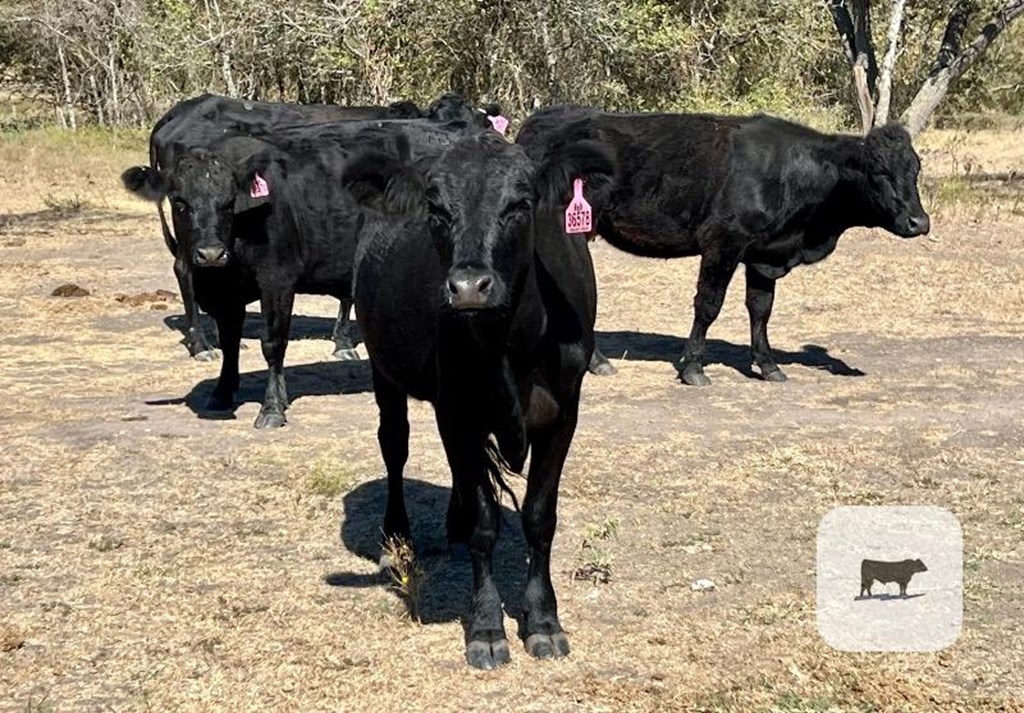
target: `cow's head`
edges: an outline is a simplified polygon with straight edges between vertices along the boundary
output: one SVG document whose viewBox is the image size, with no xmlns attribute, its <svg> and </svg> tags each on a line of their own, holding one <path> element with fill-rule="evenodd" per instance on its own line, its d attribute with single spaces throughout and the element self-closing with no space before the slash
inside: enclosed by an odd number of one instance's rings
<svg viewBox="0 0 1024 713">
<path fill-rule="evenodd" d="M 548 229 L 553 215 L 560 216 L 571 199 L 573 179 L 578 177 L 595 187 L 608 182 L 614 170 L 609 155 L 592 143 L 575 144 L 540 165 L 533 163 L 519 146 L 511 145 L 489 132 L 458 142 L 434 163 L 427 174 L 426 200 L 433 238 L 443 264 L 448 268 L 447 281 L 442 287 L 445 303 L 453 312 L 509 314 L 517 304 L 527 273 L 533 264 L 537 230 Z"/>
<path fill-rule="evenodd" d="M 441 122 L 458 121 L 479 126 L 483 128 L 493 128 L 504 136 L 504 128 L 497 127 L 507 127 L 508 122 L 501 114 L 500 106 L 494 102 L 481 107 L 476 107 L 459 95 L 454 93 L 447 93 L 432 102 L 425 112 L 427 117 Z"/>
<path fill-rule="evenodd" d="M 928 569 L 921 559 L 913 560 L 913 568 L 914 572 L 924 572 L 928 571 Z"/>
<path fill-rule="evenodd" d="M 129 191 L 145 199 L 158 202 L 166 198 L 170 203 L 175 225 L 186 236 L 179 235 L 190 254 L 193 264 L 199 267 L 221 267 L 229 261 L 232 249 L 233 227 L 237 216 L 269 204 L 274 189 L 273 179 L 267 177 L 270 158 L 266 153 L 256 154 L 236 164 L 229 163 L 213 152 L 201 149 L 187 152 L 168 170 L 139 166 L 130 168 L 122 174 L 122 181 Z"/>
<path fill-rule="evenodd" d="M 356 194 L 354 182 L 376 183 L 384 211 L 416 216 L 425 221 L 447 276 L 437 290 L 448 314 L 475 319 L 500 319 L 513 313 L 534 259 L 535 240 L 539 230 L 558 231 L 557 239 L 571 239 L 564 232 L 564 212 L 573 195 L 573 179 L 583 178 L 591 197 L 603 193 L 610 186 L 615 167 L 608 150 L 593 142 L 583 141 L 567 145 L 539 164 L 533 163 L 520 146 L 509 143 L 487 131 L 458 141 L 414 179 L 408 170 L 399 172 L 397 160 L 370 155 L 354 163 L 345 179 Z"/>
<path fill-rule="evenodd" d="M 864 139 L 864 195 L 871 218 L 871 223 L 901 237 L 912 238 L 929 232 L 931 220 L 921 204 L 917 183 L 921 164 L 907 131 L 899 124 L 888 124 L 871 130 Z"/>
</svg>

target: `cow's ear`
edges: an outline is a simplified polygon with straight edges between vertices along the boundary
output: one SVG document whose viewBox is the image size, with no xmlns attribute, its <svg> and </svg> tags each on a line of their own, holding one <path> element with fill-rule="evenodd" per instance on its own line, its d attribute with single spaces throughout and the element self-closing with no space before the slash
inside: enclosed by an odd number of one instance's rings
<svg viewBox="0 0 1024 713">
<path fill-rule="evenodd" d="M 576 179 L 583 179 L 588 201 L 596 208 L 605 204 L 615 182 L 616 168 L 614 153 L 608 145 L 596 141 L 584 140 L 561 146 L 547 156 L 536 174 L 535 187 L 538 201 L 567 206 L 573 197 L 573 184 Z"/>
<path fill-rule="evenodd" d="M 265 154 L 258 154 L 241 163 L 235 173 L 236 193 L 234 205 L 234 213 L 239 214 L 269 204 L 276 189 L 274 185 L 279 177 L 276 172 L 272 179 L 270 169 L 271 159 Z"/>
<path fill-rule="evenodd" d="M 157 202 L 161 201 L 165 196 L 167 191 L 167 179 L 164 173 L 149 166 L 135 166 L 124 171 L 121 176 L 122 183 L 128 191 L 146 200 Z"/>
<path fill-rule="evenodd" d="M 350 161 L 344 173 L 343 183 L 360 205 L 369 206 L 391 213 L 415 213 L 425 208 L 425 192 L 426 184 L 423 175 L 414 167 L 392 156 L 379 152 L 368 151 L 361 154 Z"/>
</svg>

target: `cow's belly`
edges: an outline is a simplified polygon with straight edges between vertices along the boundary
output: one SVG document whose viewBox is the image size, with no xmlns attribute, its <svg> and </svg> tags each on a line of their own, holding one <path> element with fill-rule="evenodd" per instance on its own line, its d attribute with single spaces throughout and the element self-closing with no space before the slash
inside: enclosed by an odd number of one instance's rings
<svg viewBox="0 0 1024 713">
<path fill-rule="evenodd" d="M 838 236 L 812 242 L 803 233 L 796 233 L 765 241 L 760 241 L 749 247 L 742 258 L 743 262 L 766 278 L 777 279 L 785 275 L 797 266 L 816 263 L 824 259 L 833 252 L 837 244 Z"/>
<path fill-rule="evenodd" d="M 694 256 L 700 252 L 693 229 L 688 223 L 679 221 L 669 216 L 655 214 L 643 215 L 618 214 L 601 221 L 597 231 L 612 245 L 622 250 L 639 256 L 668 258 Z"/>
</svg>

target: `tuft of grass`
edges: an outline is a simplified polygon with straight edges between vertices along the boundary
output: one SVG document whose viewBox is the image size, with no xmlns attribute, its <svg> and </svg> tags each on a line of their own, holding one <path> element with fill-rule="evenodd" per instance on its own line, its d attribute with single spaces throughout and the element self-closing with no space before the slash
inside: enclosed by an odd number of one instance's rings
<svg viewBox="0 0 1024 713">
<path fill-rule="evenodd" d="M 310 493 L 330 499 L 336 498 L 349 489 L 354 483 L 355 477 L 352 472 L 332 461 L 320 460 L 312 465 L 307 481 L 307 487 Z"/>
<path fill-rule="evenodd" d="M 43 202 L 47 209 L 55 213 L 64 214 L 73 214 L 78 213 L 89 206 L 88 202 L 82 198 L 77 194 L 70 196 L 58 196 L 48 195 L 43 198 Z"/>
<path fill-rule="evenodd" d="M 603 544 L 618 537 L 619 521 L 614 518 L 606 518 L 603 522 L 588 524 L 585 529 L 586 535 L 581 544 L 579 555 L 579 564 L 572 573 L 573 580 L 590 581 L 594 584 L 606 584 L 611 582 L 614 559 Z"/>
<path fill-rule="evenodd" d="M 105 533 L 92 538 L 88 544 L 89 548 L 102 553 L 108 552 L 122 547 L 124 543 L 123 539 L 120 535 Z"/>
<path fill-rule="evenodd" d="M 25 645 L 25 637 L 21 632 L 13 628 L 7 627 L 0 627 L 0 653 L 7 653 L 18 649 Z"/>
<path fill-rule="evenodd" d="M 405 601 L 410 618 L 417 622 L 421 622 L 421 596 L 427 577 L 427 573 L 417 559 L 411 543 L 406 539 L 399 537 L 386 537 L 383 546 L 383 552 L 387 559 L 392 580 L 392 587 Z"/>
</svg>

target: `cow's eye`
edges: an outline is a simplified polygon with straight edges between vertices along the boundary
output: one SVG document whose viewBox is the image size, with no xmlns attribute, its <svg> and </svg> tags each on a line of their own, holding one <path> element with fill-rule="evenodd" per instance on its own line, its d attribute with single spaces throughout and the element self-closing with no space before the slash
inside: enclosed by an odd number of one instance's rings
<svg viewBox="0 0 1024 713">
<path fill-rule="evenodd" d="M 181 213 L 185 212 L 187 206 L 184 201 L 179 198 L 175 198 L 171 201 L 174 210 Z"/>
<path fill-rule="evenodd" d="M 506 206 L 502 212 L 502 218 L 518 218 L 523 216 L 530 208 L 530 202 L 524 198 L 523 200 L 517 201 Z"/>
</svg>

